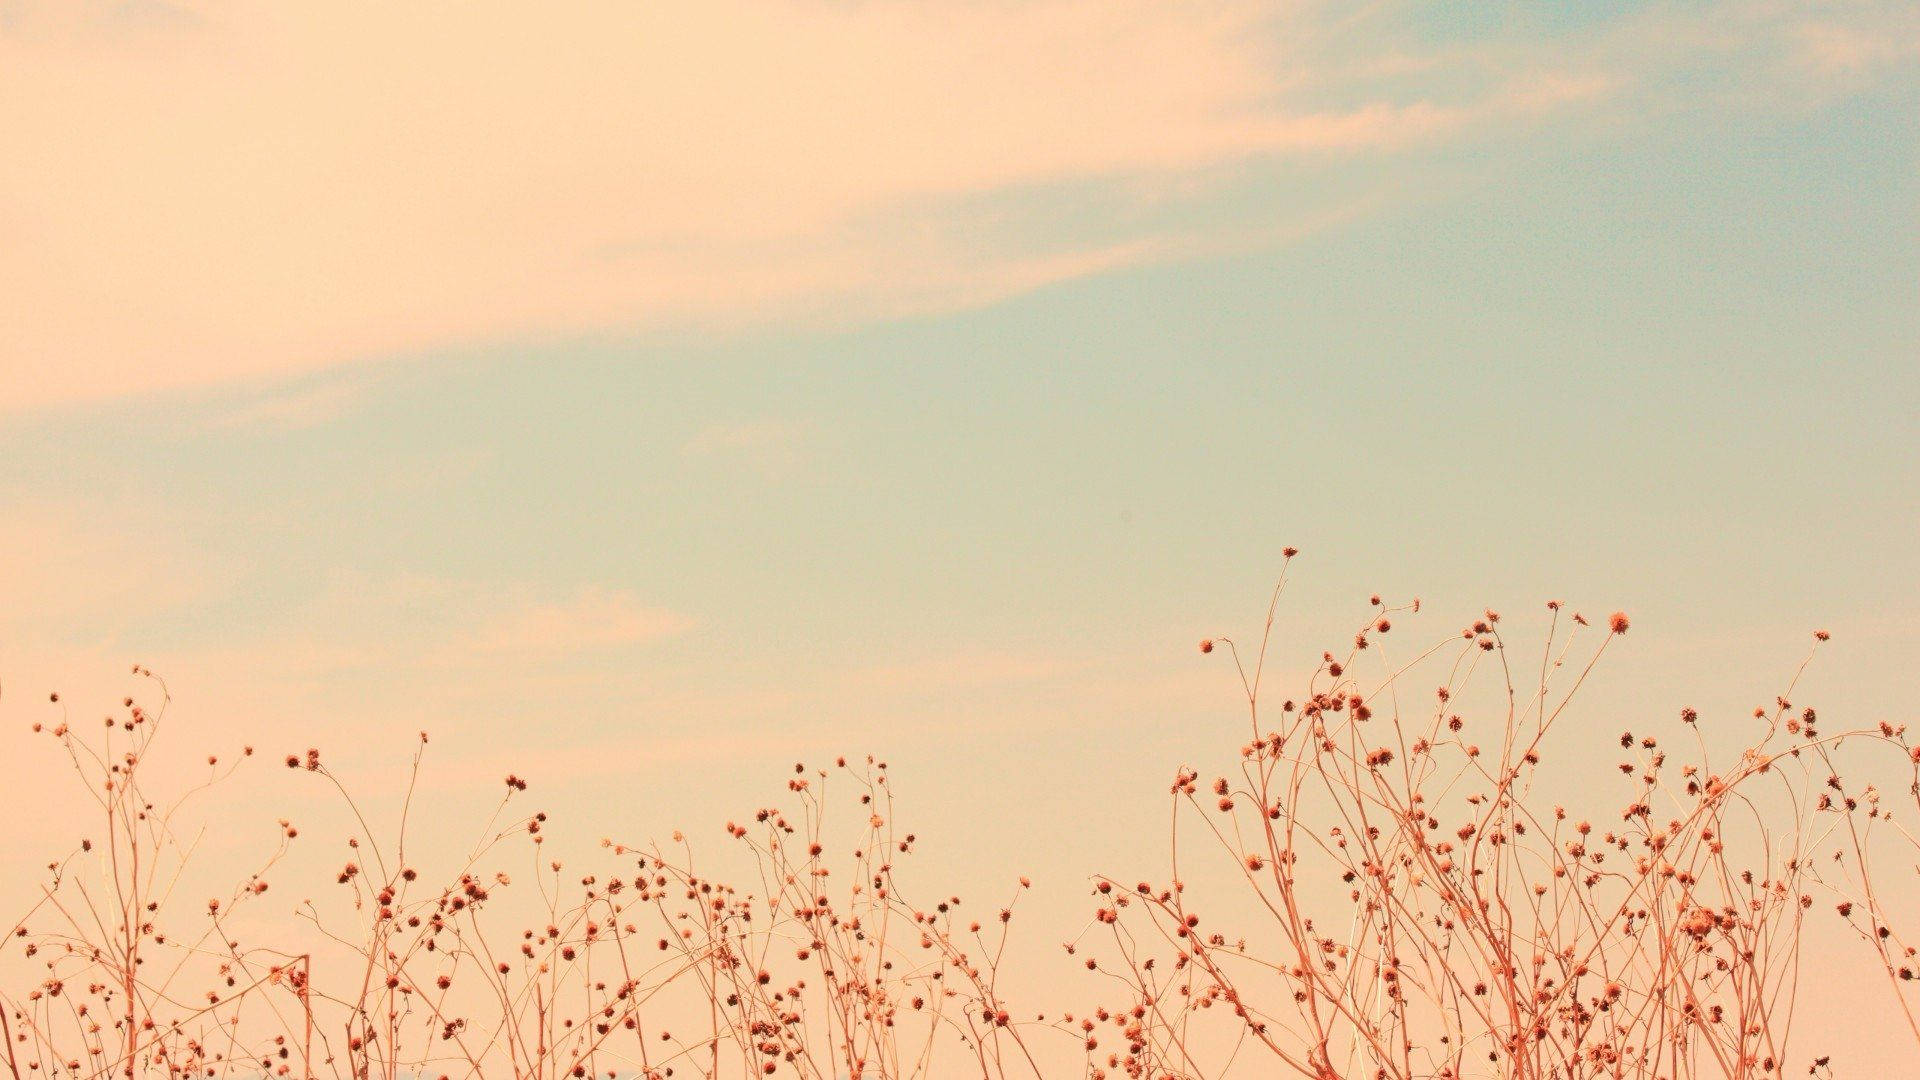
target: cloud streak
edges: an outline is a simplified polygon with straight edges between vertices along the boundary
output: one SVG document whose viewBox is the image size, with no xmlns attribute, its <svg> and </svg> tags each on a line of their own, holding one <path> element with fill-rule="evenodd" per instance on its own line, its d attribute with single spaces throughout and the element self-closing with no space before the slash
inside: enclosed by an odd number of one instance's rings
<svg viewBox="0 0 1920 1080">
<path fill-rule="evenodd" d="M 382 5 L 258 8 L 171 4 L 175 18 L 130 21 L 15 3 L 0 49 L 0 117 L 16 150 L 1 163 L 0 282 L 25 316 L 0 322 L 0 353 L 13 407 L 297 373 L 383 354 L 506 337 L 791 317 L 837 303 L 862 316 L 984 299 L 1151 256 L 1157 238 L 1117 237 L 1058 250 L 1028 250 L 981 219 L 941 220 L 951 207 L 988 193 L 1111 177 L 1182 174 L 1257 155 L 1342 153 L 1419 144 L 1516 107 L 1513 89 L 1442 107 L 1421 99 L 1302 110 L 1283 100 L 1288 56 L 1272 12 L 1258 4 L 837 5 L 802 1 L 596 8 L 594 15 L 479 4 L 454 21 Z"/>
<path fill-rule="evenodd" d="M 1140 0 L 1046 0 L 1030 4 L 832 4 L 816 0 L 542 9 L 476 3 L 452 19 L 390 5 L 56 4 L 12 0 L 0 21 L 0 122 L 11 150 L 0 162 L 0 282 L 13 316 L 0 321 L 1 410 L 251 380 L 263 383 L 355 361 L 472 343 L 675 327 L 860 319 L 971 305 L 1073 277 L 1231 242 L 1248 230 L 1330 215 L 1327 205 L 1279 206 L 1258 223 L 1191 212 L 1053 243 L 1034 238 L 1008 208 L 1034 189 L 1130 183 L 1161 202 L 1206 205 L 1209 175 L 1259 162 L 1335 163 L 1509 132 L 1613 94 L 1644 63 L 1681 64 L 1758 33 L 1819 71 L 1859 72 L 1911 55 L 1911 35 L 1875 35 L 1887 14 L 1846 8 L 1798 20 L 1659 13 L 1564 41 L 1500 40 L 1434 45 L 1409 40 L 1391 6 L 1355 22 L 1330 10 L 1231 0 L 1172 6 Z M 1685 45 L 1643 49 L 1642 30 Z"/>
<path fill-rule="evenodd" d="M 490 617 L 475 630 L 467 644 L 474 651 L 490 655 L 551 656 L 637 644 L 679 634 L 693 625 L 690 619 L 675 612 L 642 606 L 631 594 L 623 591 L 590 589 L 563 601 L 536 603 Z"/>
</svg>

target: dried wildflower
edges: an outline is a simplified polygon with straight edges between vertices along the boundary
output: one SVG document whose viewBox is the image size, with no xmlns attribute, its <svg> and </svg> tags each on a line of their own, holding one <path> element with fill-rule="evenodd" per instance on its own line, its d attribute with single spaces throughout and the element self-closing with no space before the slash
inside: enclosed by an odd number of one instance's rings
<svg viewBox="0 0 1920 1080">
<path fill-rule="evenodd" d="M 1829 890 L 1896 985 L 1920 976 L 1902 901 L 1874 888 L 1862 850 L 1810 851 L 1805 833 L 1775 838 L 1754 808 L 1772 789 L 1817 790 L 1818 837 L 1904 843 L 1906 824 L 1879 824 L 1906 803 L 1920 753 L 1894 718 L 1815 740 L 1815 712 L 1780 699 L 1743 752 L 1693 759 L 1639 720 L 1618 738 L 1626 795 L 1619 825 L 1599 833 L 1579 808 L 1541 802 L 1535 768 L 1548 746 L 1591 757 L 1598 736 L 1590 723 L 1555 723 L 1566 698 L 1560 634 L 1539 658 L 1533 709 L 1515 708 L 1518 641 L 1502 639 L 1490 609 L 1463 638 L 1502 656 L 1493 663 L 1449 649 L 1424 709 L 1397 695 L 1426 675 L 1321 657 L 1301 695 L 1273 711 L 1244 683 L 1254 722 L 1234 735 L 1239 754 L 1214 782 L 1183 766 L 1170 786 L 1183 865 L 1188 838 L 1217 840 L 1262 902 L 1214 904 L 1213 881 L 1095 882 L 1094 927 L 1063 945 L 1117 996 L 1083 1013 L 1015 1022 L 995 967 L 1015 925 L 1011 900 L 993 918 L 965 919 L 957 896 L 909 907 L 890 861 L 915 839 L 855 832 L 822 849 L 831 798 L 846 799 L 874 831 L 896 821 L 882 761 L 789 777 L 791 804 L 727 824 L 748 874 L 736 888 L 677 831 L 665 851 L 601 841 L 608 864 L 563 880 L 560 862 L 535 857 L 538 900 L 549 911 L 528 927 L 475 918 L 509 877 L 477 862 L 451 882 L 431 883 L 361 820 L 334 900 L 348 929 L 333 942 L 364 950 L 355 985 L 325 984 L 347 967 L 229 939 L 240 905 L 268 888 L 261 867 L 194 917 L 219 920 L 212 948 L 192 947 L 207 977 L 129 1021 L 119 1008 L 128 947 L 118 933 L 101 945 L 17 926 L 14 948 L 57 954 L 39 986 L 5 1004 L 40 1062 L 24 1073 L 315 1074 L 321 1068 L 356 1075 L 429 1075 L 444 1062 L 477 1076 L 496 1068 L 487 1041 L 527 1058 L 499 1070 L 581 1078 L 611 1073 L 610 1040 L 668 1044 L 636 1078 L 658 1080 L 740 1052 L 727 1075 L 820 1071 L 890 1080 L 904 1050 L 930 1075 L 1009 1072 L 1036 1027 L 1056 1027 L 1087 1048 L 1089 1078 L 1139 1080 L 1239 1072 L 1202 1059 L 1209 1044 L 1297 1058 L 1248 1063 L 1247 1074 L 1403 1076 L 1409 1050 L 1433 1053 L 1421 1076 L 1709 1075 L 1730 1061 L 1754 1076 L 1783 1076 L 1786 1064 L 1765 1056 L 1793 994 L 1782 982 L 1801 913 Z M 93 758 L 62 744 L 119 814 L 107 830 L 114 846 L 169 830 L 122 828 L 159 814 L 132 782 L 150 727 L 117 725 Z M 700 1030 L 667 1032 L 644 1022 L 670 987 L 693 993 Z M 157 898 L 113 912 L 140 949 L 165 944 Z M 1840 752 L 1864 745 L 1899 756 L 1888 777 L 1860 777 L 1838 764 Z M 152 1060 L 116 1064 L 106 1016 L 150 1041 Z M 1328 1045 L 1316 1052 L 1268 1025 L 1314 1014 Z M 488 832 L 538 854 L 544 813 Z M 660 964 L 628 964 L 644 925 L 659 926 Z M 49 866 L 57 878 L 108 845 L 83 840 L 78 854 Z M 1389 611 L 1374 597 L 1367 634 L 1387 633 Z M 329 1035 L 324 1051 L 305 1042 L 308 1015 Z M 1464 742 L 1457 698 L 1487 749 Z M 480 981 L 460 996 L 446 993 L 460 971 Z M 69 1026 L 79 1033 L 70 1055 L 51 1052 Z M 1228 1038 L 1185 1038 L 1213 1020 Z"/>
</svg>

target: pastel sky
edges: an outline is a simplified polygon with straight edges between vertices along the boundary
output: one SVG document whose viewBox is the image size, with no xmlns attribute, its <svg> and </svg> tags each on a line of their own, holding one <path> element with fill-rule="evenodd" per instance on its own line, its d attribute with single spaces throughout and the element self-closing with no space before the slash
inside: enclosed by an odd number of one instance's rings
<svg viewBox="0 0 1920 1080">
<path fill-rule="evenodd" d="M 446 797 L 510 770 L 547 784 L 555 814 L 644 832 L 710 825 L 770 797 L 793 760 L 867 751 L 892 759 L 932 838 L 961 866 L 1042 874 L 1074 911 L 1087 874 L 1127 859 L 1177 764 L 1232 749 L 1235 682 L 1194 640 L 1253 628 L 1284 544 L 1302 547 L 1278 655 L 1292 669 L 1349 634 L 1371 592 L 1425 600 L 1421 637 L 1443 638 L 1485 605 L 1534 614 L 1545 599 L 1634 612 L 1635 631 L 1594 693 L 1596 714 L 1768 701 L 1818 625 L 1837 639 L 1810 681 L 1825 711 L 1911 720 L 1920 596 L 1920 9 L 1908 2 L 1499 4 L 819 1 L 574 5 L 0 0 L 0 761 L 43 761 L 26 731 L 56 689 L 85 708 L 118 701 L 137 662 L 167 675 L 189 738 L 247 738 L 274 752 L 316 743 L 377 789 L 429 728 Z M 55 822 L 60 807 L 34 779 L 0 793 L 15 820 Z M 9 830 L 3 866 L 36 866 L 44 854 Z"/>
</svg>

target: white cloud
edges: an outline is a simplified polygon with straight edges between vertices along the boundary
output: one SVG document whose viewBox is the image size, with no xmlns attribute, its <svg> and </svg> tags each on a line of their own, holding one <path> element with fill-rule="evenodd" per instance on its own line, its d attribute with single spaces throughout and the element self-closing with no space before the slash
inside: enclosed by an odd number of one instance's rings
<svg viewBox="0 0 1920 1080">
<path fill-rule="evenodd" d="M 977 200 L 1042 185 L 1190 174 L 1257 155 L 1337 154 L 1418 144 L 1540 105 L 1526 79 L 1446 103 L 1382 96 L 1342 108 L 1289 105 L 1289 77 L 1317 46 L 1308 17 L 1246 0 L 1170 6 L 1147 0 L 1049 0 L 1032 4 L 723 3 L 554 7 L 477 3 L 452 14 L 384 4 L 172 5 L 191 17 L 102 31 L 101 16 L 56 18 L 57 5 L 17 4 L 0 42 L 0 117 L 11 151 L 0 159 L 0 285 L 19 316 L 0 321 L 0 372 L 11 407 L 290 373 L 447 343 L 654 325 L 876 314 L 971 303 L 1162 253 L 1181 236 L 1114 236 L 1053 248 L 1001 230 Z"/>
<path fill-rule="evenodd" d="M 1261 161 L 1322 164 L 1522 131 L 1675 69 L 1727 64 L 1755 85 L 1800 79 L 1850 85 L 1915 54 L 1912 6 L 1850 3 L 1655 8 L 1563 32 L 1425 43 L 1394 4 L 1354 11 L 1249 0 L 1048 0 L 968 4 L 729 0 L 683 5 L 462 5 L 458 11 L 386 4 L 232 5 L 206 0 L 121 5 L 11 0 L 0 11 L 0 292 L 0 409 L 294 374 L 444 345 L 668 326 L 837 321 L 960 307 L 1109 268 L 1299 232 L 1301 222 L 1339 217 L 1341 207 L 1310 203 L 1208 215 L 1209 179 Z M 1032 191 L 1118 184 L 1194 211 L 1105 224 L 1106 233 L 1043 241 L 1012 206 Z M 1364 206 L 1378 193 L 1341 183 Z"/>
</svg>

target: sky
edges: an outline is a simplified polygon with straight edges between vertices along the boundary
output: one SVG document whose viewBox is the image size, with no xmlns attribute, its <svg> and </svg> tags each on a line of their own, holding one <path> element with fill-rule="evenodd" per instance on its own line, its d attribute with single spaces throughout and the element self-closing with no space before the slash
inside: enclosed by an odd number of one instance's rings
<svg viewBox="0 0 1920 1080">
<path fill-rule="evenodd" d="M 1366 617 L 1368 594 L 1424 599 L 1415 634 L 1438 641 L 1489 605 L 1540 621 L 1545 600 L 1634 613 L 1634 631 L 1594 688 L 1595 720 L 1769 700 L 1819 626 L 1836 638 L 1809 681 L 1824 707 L 1865 722 L 1912 719 L 1920 574 L 1920 10 L 1908 3 L 1601 3 L 1572 8 L 1403 4 L 760 2 L 679 6 L 327 5 L 0 1 L 0 760 L 41 763 L 48 693 L 103 710 L 134 690 L 133 663 L 166 675 L 184 745 L 247 739 L 276 754 L 314 744 L 381 799 L 424 728 L 435 737 L 429 777 L 451 806 L 510 770 L 546 786 L 557 818 L 642 834 L 709 826 L 773 797 L 793 761 L 869 752 L 893 761 L 908 812 L 966 873 L 1032 873 L 1074 912 L 1088 874 L 1134 860 L 1176 766 L 1236 746 L 1236 681 L 1194 641 L 1255 630 L 1285 545 L 1298 546 L 1275 662 L 1299 672 Z M 67 813 L 46 770 L 19 764 L 0 811 L 50 829 Z M 32 828 L 0 839 L 7 868 L 43 862 Z"/>
</svg>

